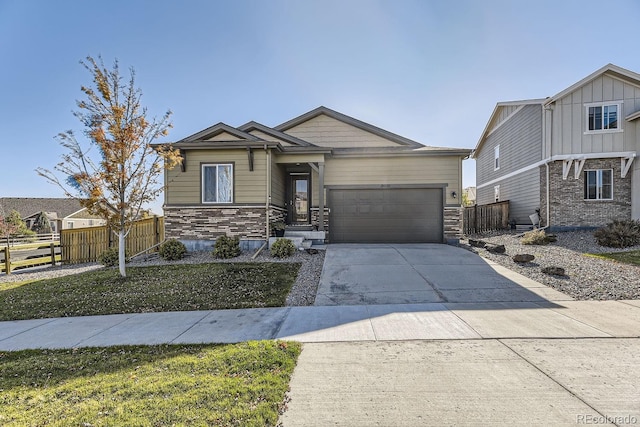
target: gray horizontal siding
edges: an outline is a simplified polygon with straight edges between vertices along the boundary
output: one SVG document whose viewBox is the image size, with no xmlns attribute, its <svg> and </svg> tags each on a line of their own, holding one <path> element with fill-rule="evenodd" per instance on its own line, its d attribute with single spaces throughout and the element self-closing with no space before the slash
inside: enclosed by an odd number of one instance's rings
<svg viewBox="0 0 640 427">
<path fill-rule="evenodd" d="M 519 224 L 530 224 L 529 216 L 535 212 L 535 209 L 540 207 L 540 168 L 535 168 L 495 184 L 500 186 L 500 200 L 510 200 L 509 213 L 510 219 L 514 219 Z M 494 197 L 494 185 L 491 185 L 477 189 L 477 204 L 481 205 L 495 202 Z"/>
<path fill-rule="evenodd" d="M 476 166 L 476 184 L 481 185 L 486 182 L 500 177 L 524 167 L 537 162 L 542 159 L 542 114 L 540 105 L 527 105 L 515 114 L 506 122 L 491 134 L 487 138 L 478 154 Z M 500 144 L 500 169 L 494 172 L 494 148 Z"/>
</svg>

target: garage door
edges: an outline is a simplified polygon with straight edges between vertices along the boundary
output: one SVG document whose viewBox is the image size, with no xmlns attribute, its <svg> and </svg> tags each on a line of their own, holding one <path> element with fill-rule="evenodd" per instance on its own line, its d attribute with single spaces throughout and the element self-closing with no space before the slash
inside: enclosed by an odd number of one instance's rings
<svg viewBox="0 0 640 427">
<path fill-rule="evenodd" d="M 443 190 L 439 188 L 385 188 L 383 189 L 330 189 L 328 196 L 328 203 L 330 210 L 329 236 L 332 243 L 356 242 L 361 243 L 388 243 L 443 242 Z"/>
</svg>

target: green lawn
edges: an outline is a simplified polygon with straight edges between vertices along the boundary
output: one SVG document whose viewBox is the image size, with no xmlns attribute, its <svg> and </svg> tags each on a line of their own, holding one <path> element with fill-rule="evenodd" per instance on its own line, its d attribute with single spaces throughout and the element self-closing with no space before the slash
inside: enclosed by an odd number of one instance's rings
<svg viewBox="0 0 640 427">
<path fill-rule="evenodd" d="M 609 259 L 624 263 L 633 265 L 640 266 L 640 249 L 631 251 L 611 253 L 589 254 L 591 256 L 602 258 Z"/>
<path fill-rule="evenodd" d="M 43 350 L 0 353 L 0 426 L 174 426 L 275 426 L 284 402 L 289 381 L 300 351 L 300 343 L 260 341 L 229 345 L 134 346 L 64 350 Z"/>
<path fill-rule="evenodd" d="M 297 275 L 300 265 L 295 263 L 206 263 L 127 268 L 127 278 L 120 277 L 116 269 L 102 269 L 54 279 L 15 283 L 0 283 L 0 320 L 8 320 L 129 313 L 223 309 L 283 306 Z"/>
</svg>

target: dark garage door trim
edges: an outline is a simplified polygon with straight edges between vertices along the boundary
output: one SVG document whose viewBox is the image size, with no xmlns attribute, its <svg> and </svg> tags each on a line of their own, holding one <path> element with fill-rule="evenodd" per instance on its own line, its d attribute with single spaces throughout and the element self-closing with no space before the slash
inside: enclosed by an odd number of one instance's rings
<svg viewBox="0 0 640 427">
<path fill-rule="evenodd" d="M 348 237 L 343 239 L 335 234 L 332 230 L 336 230 L 336 212 L 333 205 L 336 205 L 333 190 L 374 190 L 397 189 L 435 189 L 440 190 L 441 195 L 439 217 L 439 223 L 436 238 L 430 233 L 431 237 L 427 239 L 419 236 L 411 236 L 407 239 L 414 242 L 422 241 L 439 242 L 445 242 L 444 225 L 444 208 L 446 205 L 446 192 L 447 184 L 435 183 L 437 184 L 396 184 L 340 185 L 331 185 L 326 187 L 330 211 L 329 240 L 333 242 L 348 241 L 358 241 Z M 394 237 L 390 237 L 388 232 L 386 236 L 381 236 L 380 242 L 401 242 L 407 240 L 406 238 L 399 238 L 395 241 Z M 367 236 L 363 236 L 365 241 L 373 242 L 376 238 L 371 239 Z M 341 219 L 348 218 L 342 215 Z M 343 226 L 342 221 L 339 225 Z M 341 231 L 346 230 L 343 227 Z M 405 236 L 407 230 L 405 229 Z"/>
</svg>

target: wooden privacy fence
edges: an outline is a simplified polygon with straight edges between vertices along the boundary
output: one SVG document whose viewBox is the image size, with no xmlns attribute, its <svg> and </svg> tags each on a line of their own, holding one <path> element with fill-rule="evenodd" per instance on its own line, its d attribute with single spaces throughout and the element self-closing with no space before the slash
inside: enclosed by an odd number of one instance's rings
<svg viewBox="0 0 640 427">
<path fill-rule="evenodd" d="M 4 272 L 9 275 L 12 270 L 19 268 L 30 267 L 49 264 L 54 265 L 61 260 L 61 249 L 59 241 L 42 241 L 33 243 L 0 246 L 0 272 Z"/>
<path fill-rule="evenodd" d="M 483 205 L 477 205 L 464 208 L 463 217 L 463 226 L 464 234 L 472 234 L 509 228 L 509 200 Z"/>
<path fill-rule="evenodd" d="M 84 263 L 97 261 L 99 255 L 110 247 L 118 247 L 118 238 L 108 226 L 74 229 L 65 229 L 60 232 L 60 241 L 62 248 L 62 262 L 66 264 Z M 126 238 L 126 251 L 128 255 L 134 255 L 144 251 L 164 241 L 164 217 L 152 217 L 135 222 Z"/>
</svg>

